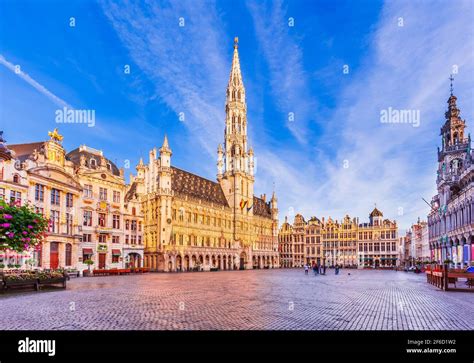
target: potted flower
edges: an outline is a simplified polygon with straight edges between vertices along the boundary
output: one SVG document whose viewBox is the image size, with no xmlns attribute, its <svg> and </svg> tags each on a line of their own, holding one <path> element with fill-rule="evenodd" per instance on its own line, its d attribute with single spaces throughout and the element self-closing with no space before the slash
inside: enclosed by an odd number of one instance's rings
<svg viewBox="0 0 474 363">
<path fill-rule="evenodd" d="M 65 289 L 66 285 L 66 278 L 63 272 L 58 270 L 54 271 L 50 271 L 48 272 L 44 271 L 38 272 L 37 276 L 38 276 L 39 285 L 41 286 L 56 284 L 60 283 Z"/>
<path fill-rule="evenodd" d="M 37 291 L 38 287 L 38 282 L 36 274 L 29 272 L 25 272 L 21 273 L 17 272 L 12 272 L 4 275 L 3 280 L 5 284 L 5 288 L 15 287 L 20 286 L 33 286 Z"/>
</svg>

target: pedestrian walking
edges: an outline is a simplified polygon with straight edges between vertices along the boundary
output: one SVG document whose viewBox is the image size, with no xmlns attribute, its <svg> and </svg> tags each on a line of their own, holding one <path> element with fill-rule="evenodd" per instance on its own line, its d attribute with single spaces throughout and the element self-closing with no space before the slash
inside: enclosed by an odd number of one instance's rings
<svg viewBox="0 0 474 363">
<path fill-rule="evenodd" d="M 315 277 L 318 273 L 318 269 L 316 264 L 314 264 L 313 266 L 313 270 Z"/>
<path fill-rule="evenodd" d="M 338 275 L 339 273 L 339 266 L 340 265 L 336 264 L 335 269 L 335 274 Z"/>
<path fill-rule="evenodd" d="M 309 266 L 306 264 L 304 266 L 305 275 L 308 275 Z"/>
<path fill-rule="evenodd" d="M 323 274 L 326 275 L 326 265 L 323 265 Z"/>
</svg>

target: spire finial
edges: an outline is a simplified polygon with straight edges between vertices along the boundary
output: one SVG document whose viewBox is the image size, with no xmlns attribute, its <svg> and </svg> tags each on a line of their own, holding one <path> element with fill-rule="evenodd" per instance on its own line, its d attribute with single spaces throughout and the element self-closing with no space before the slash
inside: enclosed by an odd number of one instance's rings
<svg viewBox="0 0 474 363">
<path fill-rule="evenodd" d="M 452 74 L 451 74 L 449 78 L 450 80 L 450 95 L 453 96 L 453 82 L 454 78 Z"/>
<path fill-rule="evenodd" d="M 238 37 L 235 37 L 234 40 L 234 49 L 238 48 Z"/>
</svg>

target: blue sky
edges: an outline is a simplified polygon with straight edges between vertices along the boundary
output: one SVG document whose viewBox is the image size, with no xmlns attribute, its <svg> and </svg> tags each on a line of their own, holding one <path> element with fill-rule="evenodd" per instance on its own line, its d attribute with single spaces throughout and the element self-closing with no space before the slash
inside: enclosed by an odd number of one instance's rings
<svg viewBox="0 0 474 363">
<path fill-rule="evenodd" d="M 381 1 L 371 0 L 341 1 L 200 1 L 21 1 L 3 0 L 0 4 L 0 126 L 9 144 L 45 140 L 48 131 L 56 127 L 55 110 L 66 105 L 74 108 L 96 110 L 96 125 L 74 124 L 59 125 L 67 151 L 84 144 L 100 149 L 121 168 L 129 159 L 132 167 L 168 134 L 174 165 L 215 180 L 217 143 L 223 142 L 225 91 L 230 69 L 234 37 L 238 35 L 241 67 L 247 94 L 249 138 L 257 159 L 256 194 L 271 193 L 274 183 L 279 200 L 280 218 L 300 212 L 307 216 L 329 216 L 339 219 L 346 214 L 366 220 L 375 203 L 387 218 L 397 219 L 403 229 L 427 214 L 429 208 L 420 198 L 430 200 L 435 192 L 436 149 L 449 93 L 449 75 L 457 68 L 454 86 L 462 116 L 467 122 L 469 131 L 474 120 L 474 32 L 473 28 L 474 6 L 472 1 Z M 420 110 L 420 126 L 380 123 L 380 111 L 388 108 Z M 21 65 L 21 74 L 14 73 L 14 65 Z M 123 73 L 126 65 L 130 66 L 130 74 Z M 75 18 L 75 27 L 70 26 L 71 17 Z M 289 18 L 294 19 L 294 26 L 289 26 Z M 178 119 L 182 111 L 184 122 Z"/>
</svg>

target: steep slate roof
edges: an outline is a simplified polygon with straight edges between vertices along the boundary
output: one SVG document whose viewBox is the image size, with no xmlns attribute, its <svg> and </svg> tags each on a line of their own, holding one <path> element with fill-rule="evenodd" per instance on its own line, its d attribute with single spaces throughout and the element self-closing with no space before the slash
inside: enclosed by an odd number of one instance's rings
<svg viewBox="0 0 474 363">
<path fill-rule="evenodd" d="M 80 159 L 81 155 L 84 155 L 87 161 L 87 167 L 91 169 L 100 169 L 100 160 L 101 156 L 94 153 L 83 150 L 77 148 L 67 153 L 66 158 L 71 161 L 76 165 L 80 165 Z M 108 163 L 110 163 L 113 175 L 120 176 L 120 172 L 116 165 L 111 161 L 109 159 L 105 158 Z M 95 166 L 90 165 L 89 160 L 93 157 L 97 161 Z"/>
<path fill-rule="evenodd" d="M 254 196 L 253 199 L 254 204 L 253 205 L 253 214 L 256 215 L 264 217 L 271 218 L 271 212 L 270 205 L 268 204 L 262 199 Z"/>
<path fill-rule="evenodd" d="M 32 155 L 35 149 L 39 152 L 44 145 L 44 141 L 40 142 L 35 142 L 31 143 L 19 144 L 8 145 L 8 149 L 15 152 L 15 157 L 21 161 L 27 160 L 29 156 Z"/>
<path fill-rule="evenodd" d="M 228 206 L 227 200 L 219 183 L 203 178 L 199 176 L 172 166 L 172 189 L 179 194 L 186 195 L 192 198 L 200 199 L 220 205 Z"/>
<path fill-rule="evenodd" d="M 125 201 L 128 202 L 135 197 L 135 196 L 137 189 L 137 183 L 135 182 L 133 182 L 130 187 L 125 196 Z"/>
<path fill-rule="evenodd" d="M 375 209 L 371 212 L 370 217 L 374 217 L 375 216 L 379 217 L 380 215 L 380 217 L 383 216 L 383 213 L 379 210 L 377 208 L 373 208 Z"/>
</svg>

